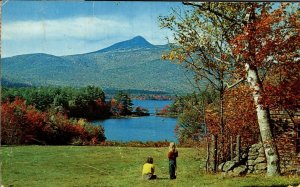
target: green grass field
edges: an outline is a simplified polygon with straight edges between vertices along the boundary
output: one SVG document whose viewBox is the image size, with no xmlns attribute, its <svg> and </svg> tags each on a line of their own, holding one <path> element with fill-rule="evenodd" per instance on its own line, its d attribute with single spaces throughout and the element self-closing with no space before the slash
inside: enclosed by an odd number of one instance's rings
<svg viewBox="0 0 300 187">
<path fill-rule="evenodd" d="M 17 146 L 15 147 L 1 147 L 1 159 L 2 163 L 1 170 L 2 184 L 6 187 L 34 187 L 89 186 L 157 186 L 181 186 L 185 187 L 200 186 L 277 186 L 299 185 L 300 181 L 300 177 L 293 176 L 277 177 L 266 177 L 262 175 L 253 175 L 245 177 L 224 177 L 220 174 L 212 175 L 205 174 L 203 167 L 203 161 L 205 154 L 200 155 L 199 152 L 203 152 L 194 148 L 179 148 L 177 180 L 168 180 L 168 161 L 166 155 L 169 148 L 145 148 L 123 147 L 82 146 Z M 141 170 L 147 156 L 153 156 L 156 168 L 157 180 L 147 181 L 142 180 L 141 175 Z"/>
</svg>

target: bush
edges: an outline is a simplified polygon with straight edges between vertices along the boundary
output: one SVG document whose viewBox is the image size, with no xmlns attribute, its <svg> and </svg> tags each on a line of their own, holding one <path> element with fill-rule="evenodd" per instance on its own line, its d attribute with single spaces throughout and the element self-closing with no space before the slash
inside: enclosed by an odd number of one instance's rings
<svg viewBox="0 0 300 187">
<path fill-rule="evenodd" d="M 29 144 L 39 144 L 62 145 L 71 144 L 74 139 L 79 140 L 86 145 L 97 144 L 100 142 L 105 140 L 104 131 L 103 127 L 99 126 L 96 127 L 86 122 L 80 123 L 76 120 L 71 121 L 65 116 L 60 113 L 39 112 L 34 106 L 27 106 L 23 100 L 17 98 L 17 99 L 12 102 L 7 101 L 1 104 L 1 140 L 2 144 L 10 145 Z"/>
</svg>

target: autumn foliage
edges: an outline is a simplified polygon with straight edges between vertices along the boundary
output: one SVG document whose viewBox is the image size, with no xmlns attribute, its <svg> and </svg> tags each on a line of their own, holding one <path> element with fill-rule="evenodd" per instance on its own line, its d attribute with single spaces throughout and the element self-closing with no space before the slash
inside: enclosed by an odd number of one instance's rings
<svg viewBox="0 0 300 187">
<path fill-rule="evenodd" d="M 2 144 L 46 144 L 51 145 L 74 144 L 97 144 L 97 143 L 105 140 L 104 134 L 104 130 L 101 126 L 97 127 L 91 125 L 85 122 L 75 120 L 71 121 L 65 116 L 59 113 L 42 112 L 37 110 L 34 106 L 27 106 L 23 100 L 17 98 L 11 102 L 8 101 L 1 104 L 1 140 Z"/>
<path fill-rule="evenodd" d="M 300 91 L 299 92 L 300 82 L 300 74 L 299 57 L 300 41 L 299 18 L 299 14 L 290 12 L 292 8 L 289 3 L 281 3 L 279 7 L 272 11 L 271 7 L 260 4 L 253 4 L 254 8 L 258 11 L 259 15 L 251 19 L 255 20 L 247 25 L 244 29 L 243 33 L 230 41 L 233 47 L 233 51 L 235 55 L 240 55 L 240 65 L 242 65 L 246 62 L 253 66 L 258 70 L 263 88 L 262 95 L 260 102 L 270 109 L 280 108 L 293 110 L 299 107 Z"/>
<path fill-rule="evenodd" d="M 238 134 L 242 137 L 242 146 L 247 147 L 252 144 L 258 141 L 259 137 L 259 131 L 257 122 L 257 118 L 254 105 L 252 101 L 252 95 L 251 91 L 248 87 L 244 85 L 240 85 L 240 86 L 229 90 L 225 92 L 224 107 L 224 131 L 223 135 L 225 150 L 230 148 L 231 136 L 234 140 Z M 218 136 L 220 140 L 222 136 L 220 133 L 219 116 L 219 109 L 214 105 L 212 104 L 207 107 L 206 113 L 206 119 L 208 131 L 213 134 Z M 229 154 L 229 151 L 224 151 Z"/>
</svg>

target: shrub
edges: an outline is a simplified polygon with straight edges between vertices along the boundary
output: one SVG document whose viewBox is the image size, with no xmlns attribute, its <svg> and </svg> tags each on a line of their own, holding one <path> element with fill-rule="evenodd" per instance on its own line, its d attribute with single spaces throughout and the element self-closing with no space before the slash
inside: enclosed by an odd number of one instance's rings
<svg viewBox="0 0 300 187">
<path fill-rule="evenodd" d="M 12 102 L 7 101 L 1 104 L 1 140 L 2 144 L 12 145 L 25 144 L 43 144 L 58 145 L 71 144 L 74 139 L 80 140 L 84 145 L 96 144 L 106 139 L 104 135 L 104 130 L 102 126 L 98 126 L 96 127 L 86 122 L 83 123 L 76 120 L 71 121 L 65 116 L 60 113 L 56 113 L 42 112 L 38 111 L 34 106 L 27 106 L 23 100 L 17 98 L 17 99 Z"/>
</svg>

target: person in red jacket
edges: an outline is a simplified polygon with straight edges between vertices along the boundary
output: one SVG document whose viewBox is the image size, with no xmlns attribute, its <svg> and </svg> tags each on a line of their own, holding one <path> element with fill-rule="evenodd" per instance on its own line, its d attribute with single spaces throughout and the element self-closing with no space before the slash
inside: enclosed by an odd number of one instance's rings
<svg viewBox="0 0 300 187">
<path fill-rule="evenodd" d="M 178 158 L 178 152 L 177 150 L 174 142 L 170 142 L 168 155 L 169 163 L 169 169 L 170 179 L 176 179 L 176 178 L 175 172 L 177 167 L 176 160 L 177 156 Z"/>
</svg>

